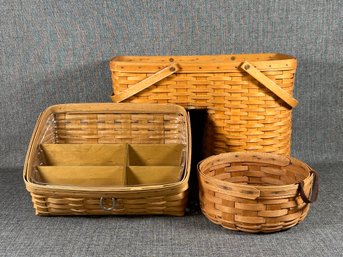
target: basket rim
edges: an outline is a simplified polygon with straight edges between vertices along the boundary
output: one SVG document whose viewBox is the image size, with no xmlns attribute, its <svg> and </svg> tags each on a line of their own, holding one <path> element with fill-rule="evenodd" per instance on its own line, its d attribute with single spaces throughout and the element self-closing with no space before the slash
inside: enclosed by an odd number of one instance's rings
<svg viewBox="0 0 343 257">
<path fill-rule="evenodd" d="M 106 113 L 116 111 L 116 113 L 169 113 L 180 113 L 186 117 L 187 113 L 184 107 L 176 104 L 166 104 L 134 103 L 67 103 L 65 104 L 60 104 L 52 105 L 46 108 L 41 114 L 43 117 L 50 115 L 51 113 L 66 112 L 83 112 Z"/>
<path fill-rule="evenodd" d="M 176 63 L 180 69 L 177 73 L 195 72 L 201 73 L 208 72 L 212 72 L 235 71 L 244 61 L 248 61 L 255 65 L 259 70 L 290 70 L 296 68 L 296 58 L 291 55 L 279 53 L 256 53 L 252 54 L 240 54 L 218 55 L 200 55 L 160 56 L 116 56 L 110 59 L 109 64 L 111 72 L 112 71 L 128 73 L 153 73 L 173 63 Z"/>
<path fill-rule="evenodd" d="M 272 159 L 278 160 L 278 157 L 284 164 L 278 166 L 284 167 L 290 165 L 288 164 L 293 164 L 305 168 L 308 174 L 302 181 L 307 184 L 313 176 L 311 172 L 312 170 L 309 165 L 293 157 L 288 157 L 276 154 L 257 152 L 230 152 L 211 156 L 205 159 L 198 163 L 197 168 L 198 174 L 209 181 L 218 182 L 222 183 L 229 186 L 238 187 L 246 189 L 256 189 L 261 191 L 276 190 L 288 190 L 297 189 L 301 181 L 295 183 L 283 185 L 271 185 L 267 186 L 261 185 L 254 185 L 235 183 L 222 180 L 208 175 L 204 173 L 201 167 L 206 161 L 210 163 L 220 158 L 225 158 L 229 157 L 237 159 L 235 161 L 228 161 L 225 163 L 230 163 L 237 162 L 235 163 L 244 162 L 244 158 L 250 157 L 258 159 L 268 156 Z M 243 155 L 243 158 L 239 157 Z"/>
<path fill-rule="evenodd" d="M 138 192 L 152 192 L 164 190 L 178 189 L 187 190 L 190 173 L 190 169 L 191 143 L 189 118 L 185 109 L 181 106 L 174 104 L 143 104 L 121 103 L 73 103 L 69 104 L 58 104 L 47 107 L 39 116 L 36 122 L 29 144 L 25 159 L 23 170 L 23 177 L 26 187 L 29 192 L 33 192 L 48 193 L 52 191 L 64 194 L 76 193 L 81 194 L 86 194 L 98 192 L 106 194 L 117 193 L 134 194 Z M 49 116 L 54 113 L 67 112 L 83 112 L 106 113 L 113 113 L 114 110 L 117 113 L 175 113 L 182 114 L 186 123 L 186 135 L 187 149 L 188 153 L 186 157 L 185 173 L 180 181 L 172 183 L 155 185 L 128 186 L 100 187 L 92 187 L 48 185 L 42 185 L 34 183 L 28 179 L 28 171 L 31 169 L 29 161 L 31 159 L 34 146 L 38 143 L 37 138 Z"/>
</svg>

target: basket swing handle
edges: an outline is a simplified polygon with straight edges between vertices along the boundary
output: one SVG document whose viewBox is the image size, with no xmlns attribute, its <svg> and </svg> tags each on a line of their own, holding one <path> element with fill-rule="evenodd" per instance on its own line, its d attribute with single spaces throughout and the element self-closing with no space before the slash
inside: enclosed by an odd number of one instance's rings
<svg viewBox="0 0 343 257">
<path fill-rule="evenodd" d="M 247 61 L 245 61 L 241 64 L 240 68 L 241 68 L 249 74 L 255 79 L 271 91 L 291 107 L 293 108 L 297 106 L 298 102 L 296 99 L 283 89 L 280 87 L 273 81 L 266 76 L 260 71 Z"/>
<path fill-rule="evenodd" d="M 304 183 L 302 180 L 299 184 L 299 193 L 302 199 L 305 203 L 312 203 L 316 201 L 318 197 L 319 187 L 319 175 L 316 171 L 312 170 L 311 171 L 312 176 L 313 174 L 312 189 L 310 193 L 310 197 L 307 197 L 304 191 Z"/>
<path fill-rule="evenodd" d="M 121 102 L 130 97 L 146 89 L 154 84 L 171 75 L 178 71 L 179 69 L 178 65 L 175 63 L 173 63 L 168 66 L 160 70 L 152 75 L 132 86 L 120 93 L 113 96 L 112 98 L 114 102 Z"/>
</svg>

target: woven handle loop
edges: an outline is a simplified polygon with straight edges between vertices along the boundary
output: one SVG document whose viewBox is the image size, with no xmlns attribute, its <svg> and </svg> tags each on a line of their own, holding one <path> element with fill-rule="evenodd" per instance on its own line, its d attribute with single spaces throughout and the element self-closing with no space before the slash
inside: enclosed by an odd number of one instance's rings
<svg viewBox="0 0 343 257">
<path fill-rule="evenodd" d="M 247 61 L 244 61 L 241 65 L 240 67 L 255 79 L 271 91 L 291 107 L 293 108 L 297 106 L 298 102 L 296 99 L 270 79 L 266 76 L 260 71 Z"/>
<path fill-rule="evenodd" d="M 118 102 L 118 103 L 123 101 L 132 96 L 146 89 L 156 83 L 176 72 L 180 69 L 179 68 L 178 64 L 174 63 L 173 63 L 168 66 L 160 70 L 152 75 L 141 81 L 131 86 L 127 89 L 121 93 L 117 94 L 112 97 L 113 101 Z"/>
<path fill-rule="evenodd" d="M 301 181 L 299 184 L 299 193 L 302 199 L 305 203 L 312 203 L 316 201 L 318 197 L 319 189 L 319 175 L 316 171 L 312 170 L 311 171 L 311 175 L 313 175 L 312 188 L 312 189 L 310 192 L 310 197 L 307 197 L 304 191 L 304 181 Z"/>
</svg>

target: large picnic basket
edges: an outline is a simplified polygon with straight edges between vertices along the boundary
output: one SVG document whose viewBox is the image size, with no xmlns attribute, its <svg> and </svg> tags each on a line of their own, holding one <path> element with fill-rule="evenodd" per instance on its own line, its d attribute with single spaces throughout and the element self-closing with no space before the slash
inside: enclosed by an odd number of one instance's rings
<svg viewBox="0 0 343 257">
<path fill-rule="evenodd" d="M 296 68 L 296 59 L 289 55 L 273 53 L 259 54 L 223 55 L 203 56 L 122 56 L 113 58 L 110 62 L 114 94 L 111 99 L 115 102 L 152 103 L 173 103 L 188 107 L 206 107 L 208 111 L 204 140 L 204 150 L 205 156 L 231 151 L 258 151 L 286 155 L 290 155 L 291 123 L 291 109 L 297 105 L 297 101 L 292 96 L 293 85 Z"/>
<path fill-rule="evenodd" d="M 121 214 L 163 214 L 180 216 L 184 214 L 187 201 L 188 189 L 188 183 L 190 172 L 190 134 L 188 117 L 184 107 L 174 105 L 97 103 L 98 104 L 65 104 L 48 107 L 40 116 L 36 124 L 26 157 L 23 175 L 27 190 L 31 193 L 33 204 L 37 215 L 98 215 Z"/>
</svg>

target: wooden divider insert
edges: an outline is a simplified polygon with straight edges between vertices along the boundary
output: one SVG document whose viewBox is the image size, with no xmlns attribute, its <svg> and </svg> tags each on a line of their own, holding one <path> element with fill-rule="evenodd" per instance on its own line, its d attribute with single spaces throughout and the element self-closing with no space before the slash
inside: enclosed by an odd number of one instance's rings
<svg viewBox="0 0 343 257">
<path fill-rule="evenodd" d="M 37 171 L 36 182 L 41 184 L 62 185 L 87 186 L 113 186 L 163 184 L 176 182 L 180 180 L 184 170 L 183 163 L 183 156 L 185 149 L 185 145 L 181 144 L 42 144 L 41 146 L 43 163 L 37 167 Z"/>
</svg>

